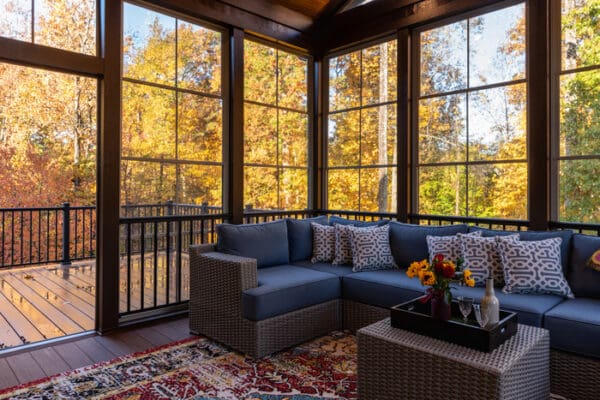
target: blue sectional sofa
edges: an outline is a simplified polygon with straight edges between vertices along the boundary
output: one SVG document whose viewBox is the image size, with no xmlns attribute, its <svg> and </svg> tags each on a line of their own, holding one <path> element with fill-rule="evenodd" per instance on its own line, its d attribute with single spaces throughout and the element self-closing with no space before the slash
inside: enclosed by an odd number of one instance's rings
<svg viewBox="0 0 600 400">
<path fill-rule="evenodd" d="M 360 272 L 352 272 L 352 267 L 310 262 L 312 251 L 311 222 L 325 224 L 358 222 L 335 217 L 322 216 L 303 220 L 290 219 L 252 225 L 220 225 L 217 230 L 219 239 L 217 246 L 205 245 L 191 247 L 190 318 L 191 331 L 217 339 L 253 357 L 263 356 L 336 329 L 354 330 L 389 316 L 389 307 L 422 295 L 425 290 L 416 279 L 408 279 L 404 269 L 413 261 L 428 257 L 426 235 L 445 236 L 481 230 L 483 236 L 506 235 L 514 232 L 488 230 L 466 225 L 424 226 L 389 221 L 390 246 L 398 269 Z M 520 323 L 543 327 L 550 331 L 552 351 L 552 391 L 573 399 L 586 398 L 597 392 L 595 382 L 600 373 L 600 273 L 585 266 L 594 251 L 600 249 L 600 237 L 574 234 L 570 231 L 519 232 L 522 241 L 562 237 L 562 267 L 576 298 L 568 299 L 559 296 L 536 294 L 506 294 L 499 290 L 495 291 L 502 308 L 516 312 Z M 481 298 L 485 292 L 483 288 L 456 287 L 454 294 Z"/>
</svg>

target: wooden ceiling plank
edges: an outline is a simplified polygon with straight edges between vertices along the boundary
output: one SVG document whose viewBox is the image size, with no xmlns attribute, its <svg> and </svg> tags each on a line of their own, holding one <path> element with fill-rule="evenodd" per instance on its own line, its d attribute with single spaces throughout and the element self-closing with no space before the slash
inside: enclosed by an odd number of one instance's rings
<svg viewBox="0 0 600 400">
<path fill-rule="evenodd" d="M 325 46 L 328 51 L 347 46 L 351 44 L 395 30 L 414 27 L 420 25 L 486 7 L 498 3 L 504 0 L 463 0 L 459 1 L 437 0 L 380 0 L 337 15 L 328 23 L 327 32 L 322 33 L 326 42 Z"/>
<path fill-rule="evenodd" d="M 312 50 L 312 42 L 309 35 L 299 30 L 281 24 L 266 18 L 215 0 L 148 0 L 149 3 L 187 15 L 201 19 L 212 21 L 218 23 L 222 23 L 270 37 L 274 39 L 289 43 L 295 46 L 309 50 Z"/>
<path fill-rule="evenodd" d="M 237 8 L 251 13 L 255 15 L 264 17 L 278 23 L 295 29 L 301 31 L 305 31 L 311 27 L 313 23 L 313 19 L 311 17 L 289 8 L 283 5 L 269 1 L 259 0 L 218 0 L 222 2 Z"/>
</svg>

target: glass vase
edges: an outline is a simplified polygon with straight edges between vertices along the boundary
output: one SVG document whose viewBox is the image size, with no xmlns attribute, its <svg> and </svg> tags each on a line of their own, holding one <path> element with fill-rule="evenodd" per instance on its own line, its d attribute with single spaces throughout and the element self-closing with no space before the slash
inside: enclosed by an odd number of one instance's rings
<svg viewBox="0 0 600 400">
<path fill-rule="evenodd" d="M 432 318 L 441 320 L 446 321 L 451 318 L 451 304 L 446 301 L 444 296 L 436 296 L 431 298 L 430 302 L 431 308 L 431 314 Z"/>
</svg>

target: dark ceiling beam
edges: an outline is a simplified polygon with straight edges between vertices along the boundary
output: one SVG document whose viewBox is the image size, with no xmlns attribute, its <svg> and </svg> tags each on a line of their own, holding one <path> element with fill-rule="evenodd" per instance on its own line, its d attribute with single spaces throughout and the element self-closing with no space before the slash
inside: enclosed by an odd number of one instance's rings
<svg viewBox="0 0 600 400">
<path fill-rule="evenodd" d="M 347 4 L 351 0 L 330 0 L 317 17 L 308 32 L 313 39 L 313 50 L 315 59 L 320 59 L 325 53 L 327 49 L 327 41 L 322 39 L 328 36 L 329 29 L 329 24 L 339 10 Z"/>
<path fill-rule="evenodd" d="M 301 31 L 288 26 L 283 25 L 269 19 L 252 13 L 222 2 L 213 0 L 148 0 L 149 3 L 187 15 L 217 23 L 223 23 L 234 27 L 253 32 L 312 51 L 312 45 L 310 37 Z"/>
<path fill-rule="evenodd" d="M 356 8 L 337 15 L 329 22 L 326 32 L 322 32 L 327 50 L 332 50 L 392 31 L 405 28 L 409 28 L 478 9 L 495 4 L 504 0 L 380 0 Z"/>
<path fill-rule="evenodd" d="M 247 11 L 255 15 L 264 17 L 280 24 L 303 32 L 309 29 L 312 25 L 313 21 L 310 17 L 279 4 L 266 0 L 218 0 L 229 5 Z"/>
</svg>

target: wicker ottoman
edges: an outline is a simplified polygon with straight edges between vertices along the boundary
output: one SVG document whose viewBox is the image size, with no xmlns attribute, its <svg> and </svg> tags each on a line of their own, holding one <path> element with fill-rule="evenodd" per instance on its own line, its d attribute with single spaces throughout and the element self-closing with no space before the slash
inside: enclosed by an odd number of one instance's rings
<svg viewBox="0 0 600 400">
<path fill-rule="evenodd" d="M 392 327 L 388 318 L 358 330 L 358 387 L 359 399 L 369 400 L 390 399 L 457 399 L 461 400 L 502 399 L 548 399 L 550 395 L 549 358 L 549 334 L 547 330 L 520 324 L 516 334 L 493 352 L 485 353 Z"/>
</svg>

